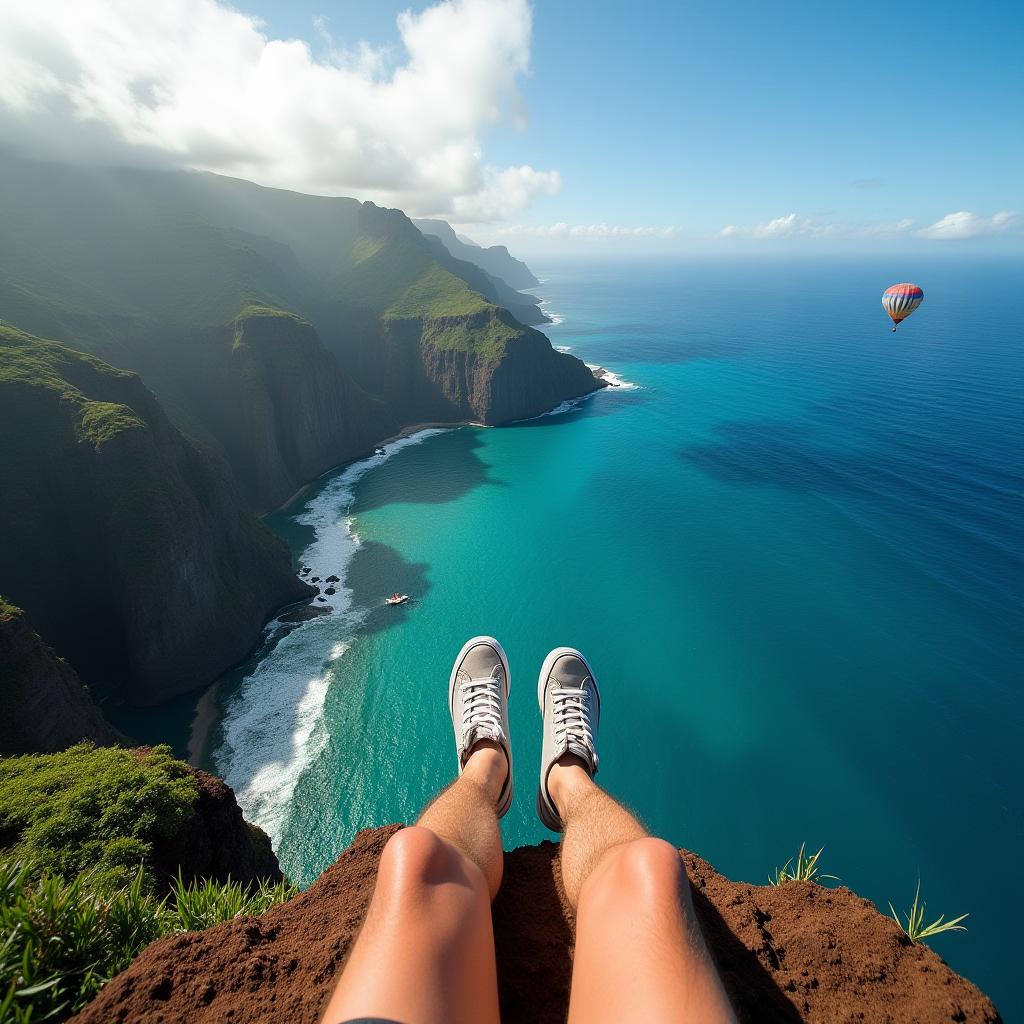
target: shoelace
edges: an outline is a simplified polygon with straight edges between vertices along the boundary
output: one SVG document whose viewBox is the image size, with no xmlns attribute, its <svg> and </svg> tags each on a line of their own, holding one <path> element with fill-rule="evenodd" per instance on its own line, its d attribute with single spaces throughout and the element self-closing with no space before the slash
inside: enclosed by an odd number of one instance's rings
<svg viewBox="0 0 1024 1024">
<path fill-rule="evenodd" d="M 499 742 L 505 738 L 501 722 L 501 680 L 492 676 L 487 678 L 466 680 L 460 684 L 464 705 L 463 713 L 462 744 L 463 750 L 469 749 L 470 741 L 485 736 Z M 476 730 L 480 730 L 474 739 L 470 735 Z"/>
<path fill-rule="evenodd" d="M 586 752 L 586 758 L 595 770 L 598 762 L 589 720 L 589 691 L 575 687 L 553 687 L 550 692 L 552 703 L 552 714 L 556 743 L 559 748 L 571 750 L 574 746 Z"/>
</svg>

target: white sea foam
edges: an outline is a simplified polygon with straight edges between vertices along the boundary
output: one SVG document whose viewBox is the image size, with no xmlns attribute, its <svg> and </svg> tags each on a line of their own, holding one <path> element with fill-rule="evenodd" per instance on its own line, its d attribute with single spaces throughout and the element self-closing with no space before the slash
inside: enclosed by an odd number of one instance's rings
<svg viewBox="0 0 1024 1024">
<path fill-rule="evenodd" d="M 286 827 L 293 794 L 301 775 L 324 749 L 330 736 L 323 712 L 331 678 L 330 663 L 343 657 L 368 609 L 353 607 L 351 591 L 344 585 L 348 564 L 360 544 L 349 511 L 356 483 L 367 471 L 384 463 L 393 453 L 443 431 L 430 428 L 388 444 L 377 454 L 350 466 L 310 500 L 296 522 L 314 528 L 315 539 L 302 554 L 302 564 L 311 568 L 306 578 L 339 576 L 335 594 L 313 604 L 330 609 L 328 613 L 300 624 L 280 640 L 244 679 L 222 720 L 223 742 L 213 756 L 218 772 L 235 791 L 246 818 L 266 830 L 277 846 Z M 277 619 L 267 625 L 268 634 L 281 628 Z"/>
<path fill-rule="evenodd" d="M 574 408 L 586 400 L 591 395 L 587 395 L 577 398 L 564 401 L 554 408 L 548 411 L 533 417 L 529 417 L 515 422 L 523 422 L 562 414 Z"/>
<path fill-rule="evenodd" d="M 599 378 L 605 381 L 609 388 L 630 390 L 637 389 L 639 385 L 624 380 L 621 376 L 598 365 L 599 364 L 587 364 L 587 366 L 593 371 L 601 370 Z"/>
<path fill-rule="evenodd" d="M 564 353 L 568 353 L 572 351 L 572 347 L 567 345 L 553 345 L 552 347 L 557 351 Z"/>
</svg>

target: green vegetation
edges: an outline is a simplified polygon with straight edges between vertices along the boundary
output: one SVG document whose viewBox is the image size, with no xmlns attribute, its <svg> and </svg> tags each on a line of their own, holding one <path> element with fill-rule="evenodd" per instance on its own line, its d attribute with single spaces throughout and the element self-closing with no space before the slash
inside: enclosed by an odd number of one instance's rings
<svg viewBox="0 0 1024 1024">
<path fill-rule="evenodd" d="M 261 914 L 271 906 L 289 899 L 298 892 L 298 888 L 286 879 L 278 883 L 262 882 L 254 889 L 229 880 L 224 884 L 211 881 L 198 882 L 186 887 L 179 873 L 173 896 L 173 908 L 167 912 L 174 931 L 198 931 L 237 917 Z"/>
<path fill-rule="evenodd" d="M 796 860 L 796 865 L 791 871 L 790 866 L 794 863 L 792 858 L 780 869 L 776 868 L 774 877 L 769 876 L 769 881 L 773 886 L 778 886 L 790 881 L 801 880 L 815 882 L 822 885 L 821 879 L 839 880 L 836 876 L 819 874 L 817 864 L 824 847 L 820 848 L 815 854 L 808 856 L 804 853 L 806 844 L 802 844 Z"/>
<path fill-rule="evenodd" d="M 0 760 L 0 832 L 13 857 L 28 861 L 50 874 L 71 877 L 84 870 L 92 871 L 92 884 L 112 890 L 129 885 L 142 864 L 144 886 L 148 892 L 153 883 L 150 859 L 155 841 L 175 836 L 192 816 L 197 794 L 196 783 L 183 763 L 172 758 L 170 747 L 156 747 L 143 761 L 121 748 L 96 748 L 84 743 L 57 754 L 25 756 Z"/>
<path fill-rule="evenodd" d="M 936 921 L 929 925 L 924 925 L 924 919 L 926 904 L 920 902 L 920 878 L 911 909 L 906 915 L 906 926 L 901 922 L 897 913 L 890 902 L 891 916 L 913 942 L 921 942 L 925 939 L 947 931 L 968 930 L 958 923 L 970 915 L 965 914 L 946 923 L 942 914 Z"/>
<path fill-rule="evenodd" d="M 95 872 L 81 872 L 68 879 L 44 872 L 37 861 L 0 863 L 0 1024 L 34 1024 L 45 1021 L 62 1022 L 92 999 L 105 982 L 125 968 L 149 943 L 162 936 L 204 928 L 243 915 L 262 913 L 271 905 L 288 899 L 298 891 L 287 882 L 250 889 L 229 881 L 225 886 L 207 882 L 186 886 L 179 880 L 170 897 L 158 901 L 147 889 L 141 866 L 126 886 L 112 893 Z"/>
</svg>

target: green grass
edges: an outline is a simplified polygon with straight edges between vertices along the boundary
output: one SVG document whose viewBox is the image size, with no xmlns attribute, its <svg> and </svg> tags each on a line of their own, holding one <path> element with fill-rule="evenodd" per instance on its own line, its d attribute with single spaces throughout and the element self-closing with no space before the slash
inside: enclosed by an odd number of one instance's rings
<svg viewBox="0 0 1024 1024">
<path fill-rule="evenodd" d="M 96 748 L 83 743 L 58 754 L 24 756 L 0 760 L 0 831 L 14 842 L 9 855 L 29 861 L 48 872 L 70 877 L 86 869 L 93 872 L 95 884 L 114 890 L 128 884 L 142 864 L 147 888 L 154 882 L 149 866 L 154 842 L 175 836 L 192 816 L 197 794 L 196 783 L 183 763 L 172 758 L 170 747 L 158 747 L 141 762 L 130 751 L 118 748 Z"/>
<path fill-rule="evenodd" d="M 277 883 L 263 882 L 253 888 L 229 880 L 224 884 L 206 880 L 186 887 L 179 873 L 178 881 L 174 891 L 174 906 L 170 913 L 175 931 L 198 931 L 241 916 L 259 915 L 276 903 L 283 902 L 295 895 L 299 889 L 286 879 Z"/>
<path fill-rule="evenodd" d="M 924 921 L 926 905 L 920 901 L 920 879 L 919 879 L 913 903 L 909 912 L 905 914 L 906 924 L 900 921 L 898 914 L 890 902 L 891 916 L 913 942 L 921 942 L 925 939 L 947 931 L 968 930 L 958 923 L 970 915 L 966 914 L 949 921 L 944 921 L 944 915 L 940 915 L 938 919 L 931 924 L 925 926 Z"/>
<path fill-rule="evenodd" d="M 163 936 L 201 929 L 244 915 L 260 914 L 273 904 L 289 899 L 298 889 L 286 882 L 249 888 L 229 881 L 225 886 L 205 881 L 187 886 L 180 879 L 169 897 L 159 900 L 146 890 L 144 869 L 140 866 L 128 885 L 111 893 L 101 875 L 93 871 L 80 872 L 69 879 L 45 872 L 37 861 L 0 862 L 0 1024 L 32 1024 L 64 1021 L 88 1003 L 108 980 L 124 969 L 151 942 Z"/>
<path fill-rule="evenodd" d="M 796 866 L 791 868 L 793 857 L 781 869 L 776 868 L 774 876 L 769 875 L 769 883 L 777 887 L 789 881 L 803 880 L 822 884 L 821 879 L 840 880 L 835 876 L 820 873 L 817 865 L 824 847 L 820 848 L 814 855 L 805 856 L 805 842 L 801 847 L 796 859 Z"/>
</svg>

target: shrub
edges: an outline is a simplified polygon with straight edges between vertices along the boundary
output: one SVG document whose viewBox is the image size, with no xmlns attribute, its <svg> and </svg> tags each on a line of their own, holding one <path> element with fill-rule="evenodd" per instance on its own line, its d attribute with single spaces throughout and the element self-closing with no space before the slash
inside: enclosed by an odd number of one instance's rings
<svg viewBox="0 0 1024 1024">
<path fill-rule="evenodd" d="M 70 877 L 89 869 L 93 886 L 113 892 L 132 884 L 141 863 L 144 867 L 143 888 L 151 888 L 152 878 L 148 868 L 154 840 L 173 837 L 193 814 L 198 790 L 184 763 L 174 759 L 168 746 L 157 747 L 141 761 L 130 751 L 119 748 L 97 748 L 83 743 L 61 753 L 10 758 L 0 761 L 0 834 L 13 838 L 13 854 L 50 874 Z"/>
</svg>

